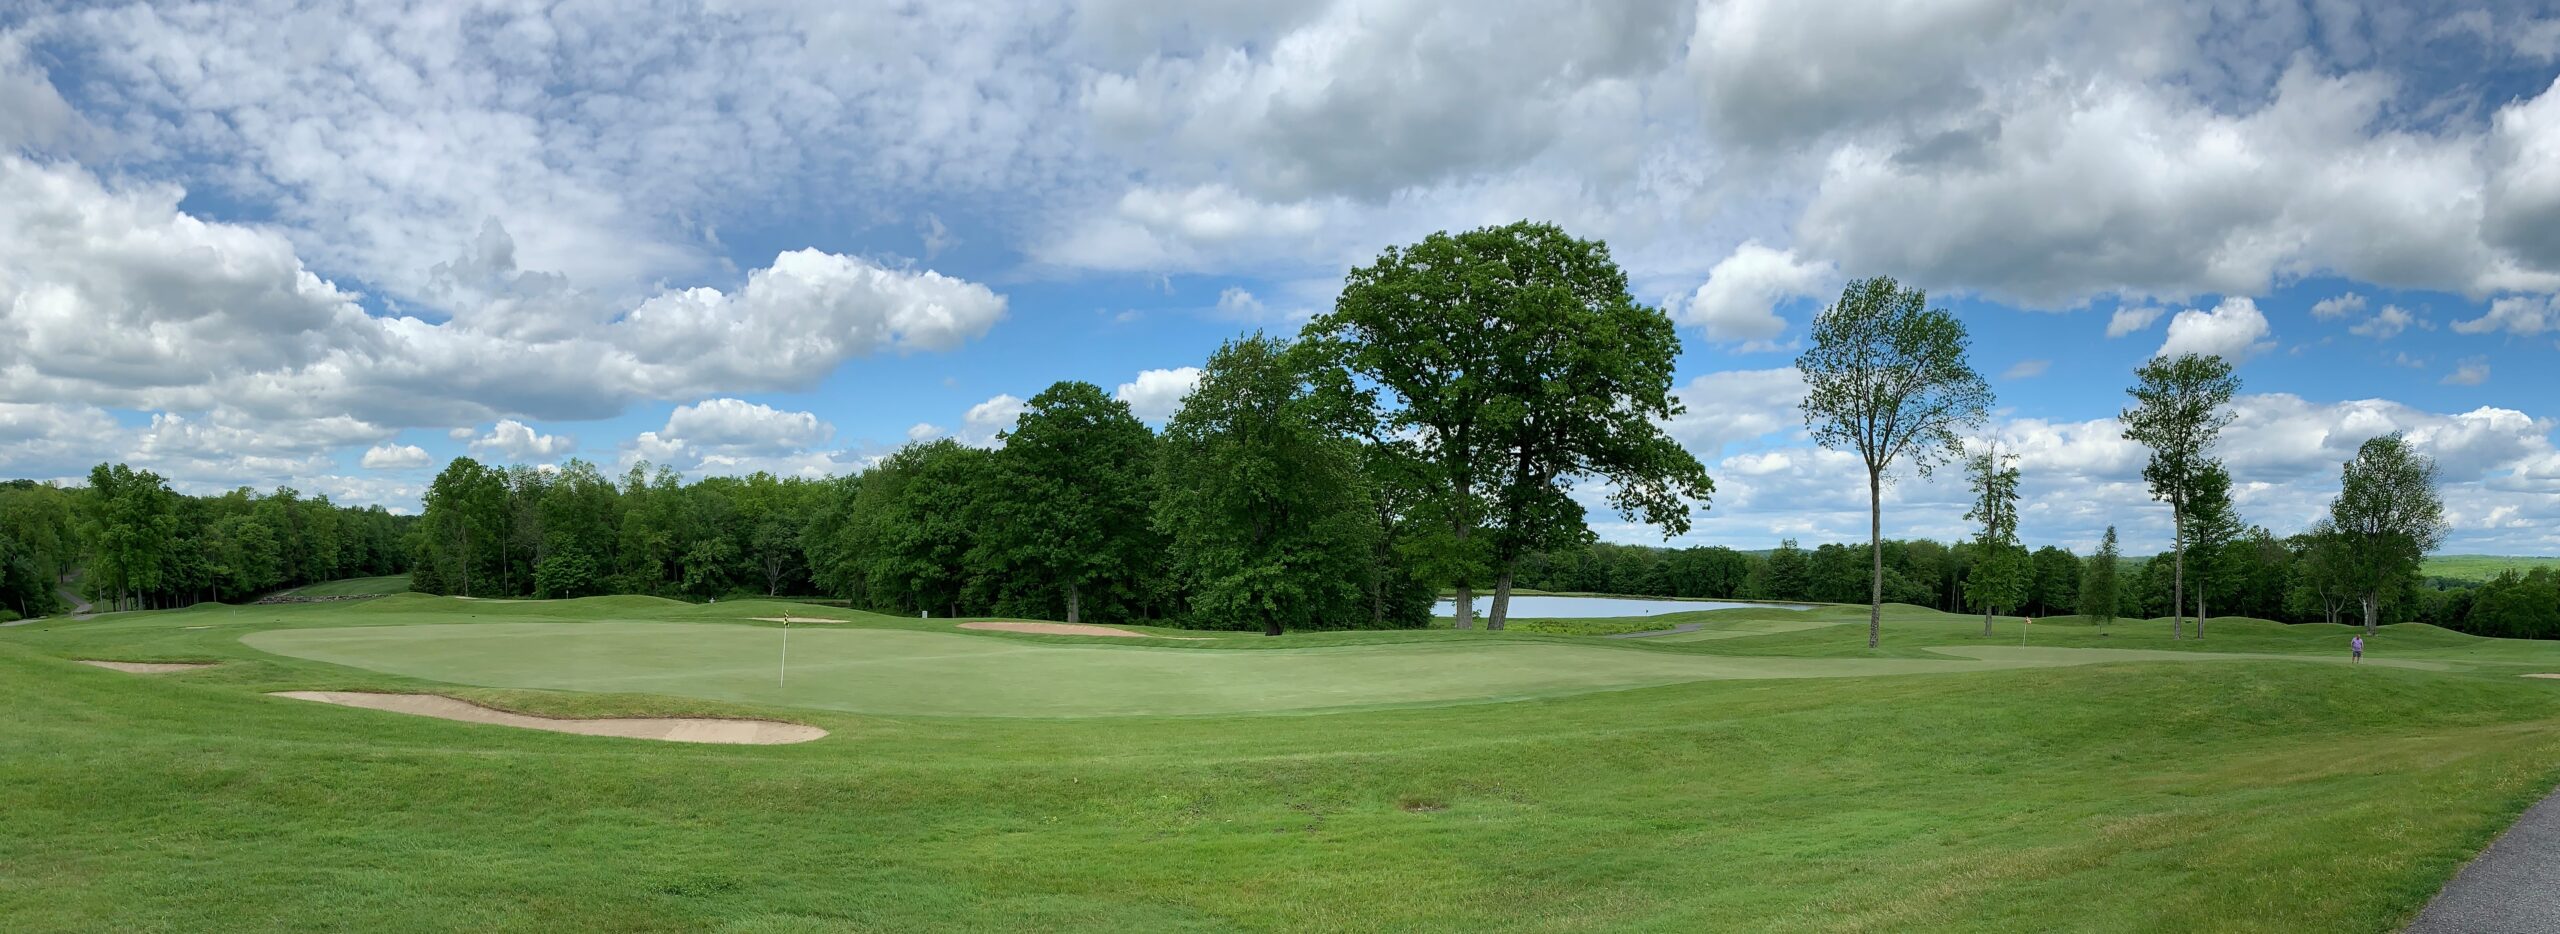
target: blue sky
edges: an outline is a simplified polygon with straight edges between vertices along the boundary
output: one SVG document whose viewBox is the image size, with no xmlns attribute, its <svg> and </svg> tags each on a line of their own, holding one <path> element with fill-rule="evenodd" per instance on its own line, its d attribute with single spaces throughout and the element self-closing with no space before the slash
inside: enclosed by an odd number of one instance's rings
<svg viewBox="0 0 2560 934">
<path fill-rule="evenodd" d="M 2001 407 L 1981 436 L 2021 452 L 2027 538 L 2085 548 L 2111 523 L 2138 549 L 2165 544 L 2166 522 L 2111 421 L 2134 366 L 2167 348 L 2238 357 L 2245 390 L 2225 444 L 2247 519 L 2289 533 L 2317 516 L 2356 442 L 2400 429 L 2443 463 L 2456 550 L 2560 553 L 2560 455 L 2552 445 L 2560 305 L 2560 17 L 2536 4 L 2441 4 L 1687 0 L 1591 5 L 1557 2 L 949 3 L 877 9 L 771 0 L 710 5 L 344 4 L 270 0 L 207 7 L 66 5 L 0 15 L 0 474 L 54 478 L 125 459 L 195 490 L 279 485 L 407 509 L 445 458 L 466 453 L 502 463 L 671 463 L 687 472 L 842 473 L 922 436 L 992 444 L 1014 404 L 1061 378 L 1093 381 L 1161 419 L 1210 349 L 1252 327 L 1287 333 L 1328 304 L 1344 269 L 1431 232 L 1535 217 L 1610 243 L 1639 293 L 1681 323 L 1683 416 L 1666 427 L 1708 464 L 1720 490 L 1689 542 L 1756 547 L 1863 535 L 1857 471 L 1803 440 L 1789 365 L 1810 316 L 1850 277 L 1885 273 L 1922 286 L 1966 320 Z M 1960 483 L 1911 475 L 1895 483 L 1887 534 L 1961 535 Z M 1660 541 L 1595 507 L 1593 525 L 1614 540 Z"/>
</svg>

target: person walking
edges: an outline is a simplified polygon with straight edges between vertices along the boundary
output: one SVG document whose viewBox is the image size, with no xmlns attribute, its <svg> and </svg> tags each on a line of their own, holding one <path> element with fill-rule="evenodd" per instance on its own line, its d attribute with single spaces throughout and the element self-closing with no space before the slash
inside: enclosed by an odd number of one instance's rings
<svg viewBox="0 0 2560 934">
<path fill-rule="evenodd" d="M 2352 638 L 2351 643 L 2351 664 L 2360 664 L 2364 648 L 2364 639 L 2359 635 Z"/>
</svg>

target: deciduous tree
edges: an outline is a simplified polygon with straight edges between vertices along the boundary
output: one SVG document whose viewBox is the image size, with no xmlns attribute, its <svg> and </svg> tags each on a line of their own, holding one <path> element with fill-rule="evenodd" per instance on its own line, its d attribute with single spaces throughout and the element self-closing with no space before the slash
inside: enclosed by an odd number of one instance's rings
<svg viewBox="0 0 2560 934">
<path fill-rule="evenodd" d="M 2088 561 L 2079 593 L 2078 609 L 2081 615 L 2096 618 L 2101 624 L 2113 621 L 2118 616 L 2122 591 L 2118 537 L 2113 525 L 2106 528 L 2098 548 Z"/>
<path fill-rule="evenodd" d="M 2206 621 L 2209 617 L 2208 597 L 2214 591 L 2224 589 L 2228 578 L 2240 571 L 2226 554 L 2226 547 L 2246 533 L 2247 529 L 2239 515 L 2233 498 L 2231 476 L 2219 461 L 2208 462 L 2196 478 L 2186 517 L 2188 548 L 2196 557 L 2193 585 L 2197 638 L 2204 638 Z"/>
<path fill-rule="evenodd" d="M 2012 455 L 2001 454 L 1995 441 L 1967 458 L 1967 474 L 1974 498 L 1966 518 L 1979 524 L 1974 541 L 1977 556 L 1966 583 L 1967 597 L 1984 611 L 1984 636 L 1992 635 L 1993 615 L 1999 609 L 2015 607 L 2024 597 L 2030 571 L 2016 536 L 2020 475 Z"/>
<path fill-rule="evenodd" d="M 1189 619 L 1210 628 L 1253 628 L 1275 637 L 1292 628 L 1344 628 L 1369 615 L 1363 605 L 1377 527 L 1357 442 L 1331 430 L 1307 391 L 1301 363 L 1283 342 L 1257 334 L 1227 344 L 1210 357 L 1198 384 L 1166 426 L 1153 523 L 1171 546 L 1172 569 L 1189 598 Z"/>
<path fill-rule="evenodd" d="M 2153 498 L 2170 504 L 2173 510 L 2172 595 L 2173 639 L 2183 638 L 2184 574 L 2189 512 L 2199 483 L 2208 471 L 2217 467 L 2209 452 L 2231 416 L 2225 408 L 2240 386 L 2229 363 L 2218 356 L 2191 354 L 2154 358 L 2137 371 L 2137 383 L 2127 390 L 2136 403 L 2120 412 L 2124 437 L 2144 445 L 2151 452 L 2143 473 Z"/>
<path fill-rule="evenodd" d="M 1991 388 L 1967 360 L 1968 337 L 1962 323 L 1945 310 L 1928 308 L 1925 291 L 1904 288 L 1887 276 L 1849 282 L 1838 301 L 1814 319 L 1811 347 L 1795 361 L 1808 389 L 1801 408 L 1807 425 L 1821 446 L 1857 453 L 1866 468 L 1869 492 L 1871 569 L 1869 647 L 1878 646 L 1885 577 L 1881 531 L 1881 486 L 1896 463 L 1909 465 L 1925 475 L 1956 452 L 1962 430 L 1982 424 L 1993 399 Z"/>
<path fill-rule="evenodd" d="M 1388 249 L 1375 263 L 1351 271 L 1334 311 L 1311 322 L 1304 335 L 1315 349 L 1362 382 L 1393 453 L 1415 464 L 1406 471 L 1430 491 L 1413 509 L 1448 532 L 1412 540 L 1431 566 L 1456 584 L 1458 627 L 1471 627 L 1473 587 L 1485 574 L 1497 589 L 1488 628 L 1500 628 L 1519 559 L 1530 552 L 1590 540 L 1581 507 L 1564 492 L 1566 483 L 1602 479 L 1620 513 L 1677 535 L 1688 528 L 1690 503 L 1704 503 L 1713 488 L 1702 467 L 1658 426 L 1682 409 L 1669 393 L 1679 339 L 1665 314 L 1636 302 L 1603 243 L 1570 237 L 1554 225 L 1524 222 L 1455 234 L 1437 233 L 1410 247 Z"/>
<path fill-rule="evenodd" d="M 2415 577 L 2425 555 L 2440 544 L 2447 529 L 2433 459 L 2414 451 L 2400 433 L 2392 433 L 2367 440 L 2343 467 L 2341 491 L 2330 508 L 2330 519 L 2341 545 L 2347 579 L 2362 608 L 2366 634 L 2371 635 L 2378 625 L 2379 607 L 2384 595 Z"/>
<path fill-rule="evenodd" d="M 1124 403 L 1091 383 L 1065 380 L 1032 397 L 992 464 L 997 476 L 979 505 L 985 517 L 980 542 L 983 557 L 1014 572 L 1026 583 L 1049 589 L 1039 600 L 1062 605 L 1067 622 L 1081 622 L 1087 598 L 1099 592 L 1125 603 L 1161 553 L 1150 527 L 1155 438 Z"/>
</svg>

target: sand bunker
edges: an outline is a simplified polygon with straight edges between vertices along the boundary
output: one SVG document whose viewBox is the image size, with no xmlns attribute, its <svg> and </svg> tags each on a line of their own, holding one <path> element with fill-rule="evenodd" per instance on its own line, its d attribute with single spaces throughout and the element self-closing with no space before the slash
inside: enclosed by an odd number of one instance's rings
<svg viewBox="0 0 2560 934">
<path fill-rule="evenodd" d="M 2560 673 L 2531 673 L 2522 675 L 2522 677 L 2542 679 L 2551 679 L 2560 680 Z"/>
<path fill-rule="evenodd" d="M 843 620 L 828 618 L 785 616 L 779 617 L 752 617 L 751 620 L 791 624 L 796 623 L 818 623 L 835 624 L 847 622 Z"/>
<path fill-rule="evenodd" d="M 559 719 L 507 712 L 440 695 L 309 691 L 289 691 L 269 695 L 467 722 L 576 734 L 683 742 L 768 745 L 806 742 L 827 736 L 826 730 L 807 725 L 757 720 L 701 718 L 649 718 Z"/>
<path fill-rule="evenodd" d="M 214 663 L 140 663 L 82 659 L 77 661 L 83 664 L 135 674 L 155 674 L 180 672 L 215 667 Z"/>
<path fill-rule="evenodd" d="M 1157 636 L 1109 626 L 1036 622 L 968 622 L 958 624 L 958 628 L 966 629 L 1046 634 L 1138 638 L 1161 638 L 1191 641 L 1205 641 L 1211 637 L 1177 637 Z"/>
</svg>

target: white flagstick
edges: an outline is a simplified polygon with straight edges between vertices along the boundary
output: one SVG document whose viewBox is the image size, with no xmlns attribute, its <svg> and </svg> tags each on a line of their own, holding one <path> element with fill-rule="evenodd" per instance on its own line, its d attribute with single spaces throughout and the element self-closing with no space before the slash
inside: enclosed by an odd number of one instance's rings
<svg viewBox="0 0 2560 934">
<path fill-rule="evenodd" d="M 782 687 L 787 670 L 787 661 L 789 622 L 785 621 L 783 625 L 783 635 L 781 655 L 781 660 L 777 673 L 777 688 Z"/>
</svg>

